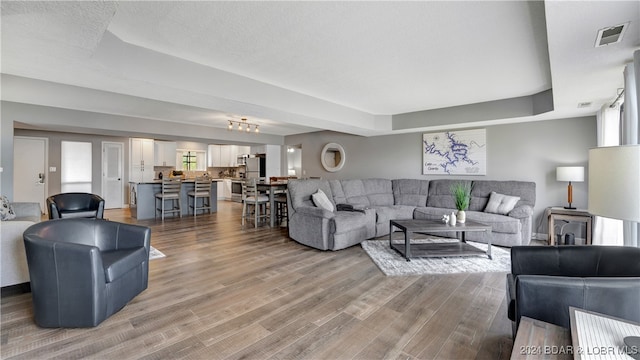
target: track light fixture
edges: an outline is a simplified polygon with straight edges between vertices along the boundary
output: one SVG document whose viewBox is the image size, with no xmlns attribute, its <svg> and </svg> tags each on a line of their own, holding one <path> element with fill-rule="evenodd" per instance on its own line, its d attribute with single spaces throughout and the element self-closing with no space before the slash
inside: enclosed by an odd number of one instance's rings
<svg viewBox="0 0 640 360">
<path fill-rule="evenodd" d="M 257 124 L 249 123 L 246 118 L 242 118 L 241 121 L 228 120 L 229 123 L 227 127 L 228 131 L 232 131 L 234 128 L 234 123 L 237 124 L 237 131 L 243 131 L 243 130 L 247 133 L 251 133 L 251 127 L 253 127 L 253 132 L 257 134 L 260 132 L 259 129 L 259 125 Z"/>
</svg>

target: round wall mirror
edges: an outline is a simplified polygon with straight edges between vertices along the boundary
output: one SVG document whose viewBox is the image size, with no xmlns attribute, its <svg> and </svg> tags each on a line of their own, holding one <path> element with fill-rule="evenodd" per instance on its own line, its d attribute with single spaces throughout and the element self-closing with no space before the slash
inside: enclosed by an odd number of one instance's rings
<svg viewBox="0 0 640 360">
<path fill-rule="evenodd" d="M 346 158 L 344 148 L 340 144 L 334 143 L 328 143 L 323 147 L 321 154 L 321 162 L 325 170 L 331 172 L 336 172 L 341 170 L 345 163 Z"/>
</svg>

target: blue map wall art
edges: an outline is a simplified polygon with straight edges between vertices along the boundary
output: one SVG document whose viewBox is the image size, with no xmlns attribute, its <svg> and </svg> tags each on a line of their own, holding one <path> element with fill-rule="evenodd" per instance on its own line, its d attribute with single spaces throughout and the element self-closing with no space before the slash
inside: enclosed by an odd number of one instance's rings
<svg viewBox="0 0 640 360">
<path fill-rule="evenodd" d="M 486 175 L 486 129 L 477 129 L 475 130 L 452 131 L 433 133 L 427 133 L 423 134 L 423 174 L 428 175 Z"/>
</svg>

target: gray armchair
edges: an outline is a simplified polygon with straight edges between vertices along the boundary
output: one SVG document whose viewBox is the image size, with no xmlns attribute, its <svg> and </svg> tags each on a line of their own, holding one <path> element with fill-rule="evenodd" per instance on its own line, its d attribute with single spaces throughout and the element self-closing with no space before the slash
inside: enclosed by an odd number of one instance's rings
<svg viewBox="0 0 640 360">
<path fill-rule="evenodd" d="M 49 210 L 49 219 L 72 218 L 95 218 L 102 219 L 103 217 L 105 202 L 100 196 L 94 194 L 73 192 L 74 193 L 63 193 L 51 196 L 46 199 L 47 207 Z"/>
<path fill-rule="evenodd" d="M 513 332 L 516 332 L 521 316 L 525 316 L 568 328 L 570 327 L 569 306 L 597 312 L 632 321 L 640 322 L 640 248 L 632 247 L 602 246 L 518 246 L 511 248 L 511 273 L 507 275 L 508 318 L 513 321 Z"/>
<path fill-rule="evenodd" d="M 146 227 L 96 219 L 60 219 L 38 223 L 27 228 L 23 234 L 31 284 L 35 321 L 40 327 L 90 327 L 98 325 L 107 318 L 118 311 L 148 286 L 148 268 L 150 244 L 150 229 Z"/>
</svg>

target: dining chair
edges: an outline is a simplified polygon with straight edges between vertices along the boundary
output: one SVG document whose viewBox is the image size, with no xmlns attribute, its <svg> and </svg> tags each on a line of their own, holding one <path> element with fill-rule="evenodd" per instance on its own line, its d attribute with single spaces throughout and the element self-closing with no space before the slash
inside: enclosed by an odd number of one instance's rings
<svg viewBox="0 0 640 360">
<path fill-rule="evenodd" d="M 288 198 L 286 190 L 284 192 L 276 193 L 274 199 L 276 209 L 276 220 L 283 226 L 288 223 L 288 219 L 287 198 Z"/>
<path fill-rule="evenodd" d="M 182 216 L 180 200 L 181 182 L 180 178 L 171 178 L 169 179 L 163 179 L 162 182 L 161 192 L 155 194 L 156 208 L 155 216 L 157 219 L 157 213 L 160 212 L 162 221 L 164 221 L 164 217 L 166 213 L 178 213 L 181 218 Z M 167 200 L 171 203 L 170 207 L 166 207 Z M 160 204 L 158 207 L 157 201 L 160 200 Z"/>
<path fill-rule="evenodd" d="M 196 178 L 194 185 L 194 190 L 187 193 L 188 199 L 189 208 L 192 208 L 194 217 L 197 215 L 198 210 L 202 210 L 204 215 L 204 210 L 208 210 L 211 214 L 211 181 L 207 179 L 203 178 Z M 198 207 L 198 198 L 202 198 L 202 206 Z M 193 198 L 193 205 L 191 205 L 190 199 Z"/>
<path fill-rule="evenodd" d="M 242 224 L 243 227 L 247 219 L 253 218 L 255 228 L 257 228 L 259 220 L 263 220 L 265 221 L 270 218 L 267 209 L 267 205 L 269 201 L 269 197 L 267 195 L 261 194 L 258 191 L 255 179 L 248 179 L 243 184 L 243 201 Z M 260 210 L 264 208 L 264 213 Z"/>
</svg>

